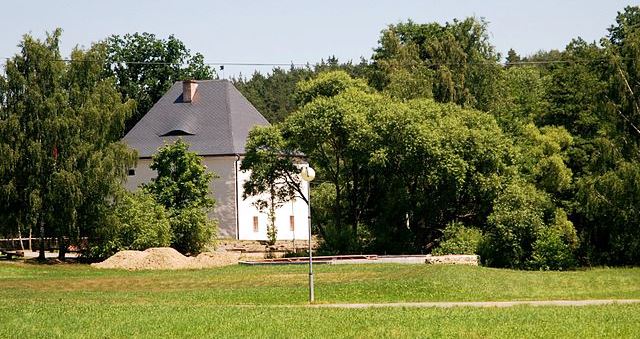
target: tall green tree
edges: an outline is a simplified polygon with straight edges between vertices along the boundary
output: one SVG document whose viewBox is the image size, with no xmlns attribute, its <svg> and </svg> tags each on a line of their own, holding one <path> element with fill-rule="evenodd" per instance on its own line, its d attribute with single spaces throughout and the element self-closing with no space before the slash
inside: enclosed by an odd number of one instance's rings
<svg viewBox="0 0 640 339">
<path fill-rule="evenodd" d="M 322 196 L 331 199 L 331 220 L 320 228 L 328 237 L 325 241 L 350 245 L 339 239 L 350 238 L 352 245 L 360 242 L 371 250 L 391 251 L 424 250 L 429 242 L 435 239 L 445 224 L 453 220 L 461 220 L 479 224 L 485 220 L 491 209 L 491 204 L 503 180 L 502 175 L 508 176 L 510 164 L 510 144 L 490 115 L 453 106 L 438 104 L 428 100 L 405 102 L 374 92 L 361 80 L 353 79 L 343 72 L 322 73 L 316 78 L 299 84 L 298 97 L 305 105 L 290 116 L 280 125 L 270 128 L 281 130 L 276 135 L 278 142 L 266 142 L 274 140 L 256 132 L 252 134 L 249 141 L 252 150 L 266 154 L 304 154 L 318 171 L 319 181 L 326 181 L 322 186 Z M 275 169 L 287 168 L 281 164 L 273 164 L 264 174 L 259 166 L 251 166 L 260 170 L 251 177 L 267 178 L 267 174 L 280 175 Z M 285 150 L 275 149 L 283 145 L 287 145 Z M 267 191 L 265 186 L 258 191 Z"/>
<path fill-rule="evenodd" d="M 106 39 L 107 51 L 107 56 L 104 63 L 104 71 L 107 77 L 115 77 L 117 87 L 124 100 L 133 99 L 137 104 L 135 112 L 127 121 L 126 130 L 132 128 L 149 110 L 155 103 L 169 88 L 176 81 L 188 79 L 203 80 L 216 78 L 217 76 L 213 68 L 205 64 L 203 55 L 199 53 L 192 54 L 182 41 L 171 35 L 166 39 L 158 38 L 152 33 L 139 33 L 111 36 Z"/>
<path fill-rule="evenodd" d="M 330 57 L 314 65 L 309 64 L 304 67 L 296 67 L 292 66 L 288 69 L 277 67 L 272 70 L 271 74 L 266 75 L 256 72 L 248 79 L 241 77 L 233 80 L 235 85 L 239 90 L 265 117 L 270 123 L 276 123 L 284 121 L 286 117 L 298 109 L 300 104 L 295 95 L 297 84 L 302 81 L 307 80 L 322 72 L 342 70 L 355 77 L 368 78 L 370 68 L 366 60 L 362 59 L 359 63 L 348 62 L 342 63 L 335 57 Z"/>
<path fill-rule="evenodd" d="M 432 97 L 439 102 L 451 102 L 468 107 L 486 110 L 491 100 L 496 94 L 495 81 L 500 71 L 499 56 L 489 41 L 486 21 L 471 17 L 463 20 L 454 20 L 443 25 L 436 23 L 420 24 L 410 21 L 392 25 L 385 29 L 373 56 L 374 66 L 383 73 L 372 86 L 380 90 L 394 84 L 394 78 L 401 75 L 394 75 L 393 69 L 410 73 L 416 84 L 422 87 L 420 91 L 428 93 L 429 89 L 425 86 L 431 86 L 431 94 L 425 97 Z M 394 63 L 405 63 L 404 67 L 389 68 L 389 63 L 394 64 L 393 59 L 399 60 Z M 399 48 L 398 42 L 409 49 Z"/>
<path fill-rule="evenodd" d="M 297 109 L 298 105 L 293 94 L 299 81 L 309 78 L 313 72 L 310 68 L 296 68 L 292 66 L 290 69 L 274 68 L 270 75 L 265 76 L 260 73 L 256 72 L 248 79 L 241 78 L 234 81 L 234 84 L 238 89 L 256 108 L 269 122 L 273 123 L 282 122 L 289 114 Z"/>
<path fill-rule="evenodd" d="M 120 189 L 128 168 L 135 164 L 136 154 L 119 141 L 126 120 L 132 113 L 134 105 L 131 101 L 123 102 L 114 85 L 113 78 L 102 78 L 102 63 L 106 56 L 106 46 L 98 43 L 85 51 L 75 48 L 68 63 L 62 60 L 59 50 L 61 30 L 57 29 L 42 42 L 26 34 L 20 44 L 21 51 L 5 64 L 6 75 L 0 76 L 0 138 L 0 152 L 7 156 L 0 167 L 2 206 L 0 212 L 13 230 L 35 229 L 40 237 L 59 237 L 61 246 L 60 256 L 64 258 L 65 239 L 77 240 L 81 235 L 89 236 L 101 225 L 108 224 L 113 197 Z M 40 242 L 40 257 L 44 259 L 44 242 Z"/>
<path fill-rule="evenodd" d="M 194 152 L 189 151 L 189 145 L 180 138 L 175 143 L 165 145 L 153 156 L 151 168 L 157 172 L 157 177 L 141 187 L 152 194 L 157 202 L 165 207 L 169 214 L 172 233 L 171 245 L 177 250 L 185 254 L 196 254 L 202 251 L 212 241 L 217 229 L 217 222 L 208 218 L 207 213 L 215 207 L 215 200 L 211 198 L 209 185 L 212 179 L 217 177 L 215 173 L 208 171 L 202 163 L 202 159 Z"/>
</svg>

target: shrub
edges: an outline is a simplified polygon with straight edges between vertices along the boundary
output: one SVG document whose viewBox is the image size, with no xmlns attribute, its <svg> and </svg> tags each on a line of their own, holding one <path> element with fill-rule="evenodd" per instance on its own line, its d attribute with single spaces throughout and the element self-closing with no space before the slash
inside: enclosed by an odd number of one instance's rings
<svg viewBox="0 0 640 339">
<path fill-rule="evenodd" d="M 125 194 L 121 202 L 116 209 L 116 214 L 120 222 L 120 238 L 125 248 L 135 250 L 143 250 L 152 247 L 159 247 L 168 246 L 171 238 L 171 233 L 168 216 L 163 206 L 157 203 L 151 195 L 142 191 Z"/>
<path fill-rule="evenodd" d="M 207 245 L 212 243 L 217 232 L 217 221 L 209 220 L 207 212 L 215 206 L 215 200 L 211 198 L 210 183 L 213 178 L 217 178 L 216 174 L 210 171 L 203 165 L 202 160 L 196 153 L 188 150 L 189 145 L 180 138 L 175 143 L 164 145 L 153 157 L 150 168 L 157 171 L 158 176 L 149 183 L 143 185 L 143 189 L 152 194 L 156 200 L 170 212 L 170 224 L 172 233 L 171 246 L 183 254 L 196 254 L 201 252 Z"/>
<path fill-rule="evenodd" d="M 579 244 L 577 235 L 572 223 L 567 218 L 566 214 L 563 210 L 558 209 L 555 214 L 554 223 L 548 227 L 544 228 L 538 233 L 537 238 L 533 245 L 533 252 L 529 267 L 534 269 L 553 270 L 564 270 L 574 268 L 577 264 L 576 256 L 575 254 Z"/>
<path fill-rule="evenodd" d="M 482 238 L 482 234 L 480 230 L 473 228 L 465 227 L 461 222 L 450 222 L 443 231 L 443 241 L 440 242 L 439 246 L 432 251 L 432 254 L 436 255 L 457 254 L 477 254 L 479 244 Z"/>
<path fill-rule="evenodd" d="M 489 226 L 479 250 L 483 263 L 489 266 L 531 269 L 551 269 L 555 270 L 573 268 L 576 264 L 576 251 L 579 243 L 576 231 L 563 209 L 554 208 L 548 195 L 536 189 L 533 185 L 516 181 L 508 187 L 496 200 L 493 211 L 488 220 Z"/>
<path fill-rule="evenodd" d="M 205 209 L 196 207 L 191 207 L 174 210 L 170 220 L 171 229 L 173 234 L 171 241 L 171 246 L 183 254 L 197 254 L 203 251 L 206 245 L 212 244 L 214 240 L 214 235 L 217 234 L 217 221 L 209 219 Z"/>
<path fill-rule="evenodd" d="M 536 236 L 540 229 L 545 228 L 545 213 L 550 209 L 551 203 L 547 195 L 536 189 L 533 185 L 522 182 L 515 182 L 510 185 L 497 197 L 491 214 L 488 219 L 488 227 L 479 253 L 485 265 L 498 267 L 524 268 L 531 257 Z"/>
<path fill-rule="evenodd" d="M 102 228 L 98 240 L 90 249 L 89 256 L 94 257 L 107 257 L 120 250 L 142 250 L 152 247 L 161 247 L 170 245 L 171 231 L 168 214 L 163 206 L 157 203 L 149 193 L 142 191 L 138 191 L 133 193 L 125 192 L 116 200 L 110 225 Z"/>
<path fill-rule="evenodd" d="M 348 225 L 339 228 L 334 226 L 332 223 L 324 226 L 325 237 L 322 238 L 317 249 L 318 255 L 340 255 L 358 253 L 362 251 L 362 246 L 358 238 L 354 236 L 352 227 Z"/>
</svg>

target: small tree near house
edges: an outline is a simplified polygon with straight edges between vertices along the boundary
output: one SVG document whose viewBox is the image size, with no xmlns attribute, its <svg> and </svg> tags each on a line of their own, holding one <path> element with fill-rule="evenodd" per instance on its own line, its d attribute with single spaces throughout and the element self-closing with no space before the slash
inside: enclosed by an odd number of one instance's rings
<svg viewBox="0 0 640 339">
<path fill-rule="evenodd" d="M 250 179 L 244 183 L 244 198 L 255 196 L 259 198 L 253 204 L 261 211 L 267 213 L 269 221 L 267 229 L 267 235 L 270 244 L 274 244 L 277 238 L 277 230 L 275 226 L 275 211 L 286 203 L 298 197 L 308 203 L 307 199 L 302 192 L 300 179 L 298 175 L 300 171 L 294 160 L 298 155 L 287 144 L 278 127 L 270 126 L 259 126 L 250 131 L 246 147 L 246 154 L 241 165 L 241 170 L 251 170 Z"/>
<path fill-rule="evenodd" d="M 201 159 L 196 153 L 188 151 L 189 145 L 180 138 L 173 144 L 164 145 L 153 158 L 151 168 L 157 172 L 157 177 L 142 187 L 154 196 L 155 200 L 165 207 L 169 213 L 172 233 L 171 246 L 185 254 L 196 254 L 200 252 L 212 241 L 217 229 L 217 221 L 208 218 L 207 214 L 215 205 L 215 200 L 210 196 L 209 185 L 212 179 L 217 177 L 214 173 L 208 172 Z"/>
</svg>

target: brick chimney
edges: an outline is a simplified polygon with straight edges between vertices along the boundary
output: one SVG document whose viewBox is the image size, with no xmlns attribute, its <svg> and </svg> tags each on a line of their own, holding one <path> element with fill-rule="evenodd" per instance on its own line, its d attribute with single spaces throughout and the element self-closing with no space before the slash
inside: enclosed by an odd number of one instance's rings
<svg viewBox="0 0 640 339">
<path fill-rule="evenodd" d="M 198 85 L 196 81 L 192 80 L 186 80 L 184 81 L 183 82 L 183 102 L 188 103 L 192 102 L 193 99 L 195 95 L 197 88 Z"/>
</svg>

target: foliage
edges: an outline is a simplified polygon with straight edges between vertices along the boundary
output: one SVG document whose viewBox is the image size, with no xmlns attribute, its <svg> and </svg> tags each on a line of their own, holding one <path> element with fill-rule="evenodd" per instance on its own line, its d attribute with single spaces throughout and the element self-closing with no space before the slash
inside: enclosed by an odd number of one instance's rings
<svg viewBox="0 0 640 339">
<path fill-rule="evenodd" d="M 116 203 L 114 214 L 117 219 L 115 227 L 106 227 L 102 229 L 97 242 L 89 249 L 92 257 L 104 258 L 122 250 L 143 250 L 153 247 L 164 247 L 170 245 L 171 231 L 168 214 L 163 206 L 157 203 L 151 195 L 145 191 L 141 190 L 133 193 L 123 193 Z"/>
<path fill-rule="evenodd" d="M 396 252 L 422 250 L 427 242 L 435 239 L 439 225 L 459 218 L 472 222 L 486 218 L 499 185 L 504 180 L 497 173 L 508 174 L 511 161 L 509 140 L 504 137 L 492 116 L 475 111 L 468 111 L 455 106 L 438 104 L 425 100 L 405 103 L 371 91 L 362 82 L 350 79 L 344 72 L 329 72 L 312 81 L 300 83 L 298 95 L 310 101 L 299 110 L 291 115 L 280 125 L 256 131 L 249 138 L 249 154 L 262 154 L 269 168 L 255 166 L 259 170 L 252 174 L 251 183 L 271 173 L 276 178 L 285 176 L 292 172 L 292 157 L 277 157 L 286 154 L 305 154 L 314 168 L 318 169 L 319 180 L 329 182 L 322 185 L 321 204 L 313 206 L 315 214 L 332 217 L 315 224 L 319 233 L 325 237 L 325 244 L 337 252 L 352 251 L 365 245 L 367 250 Z M 262 186 L 255 192 L 267 192 L 267 186 Z M 268 131 L 273 138 L 264 138 Z M 328 194 L 328 187 L 334 191 Z"/>
<path fill-rule="evenodd" d="M 435 255 L 458 254 L 466 254 L 470 255 L 478 253 L 478 247 L 481 241 L 482 237 L 481 231 L 475 228 L 465 227 L 462 223 L 456 222 L 450 222 L 443 231 L 443 240 L 438 244 L 440 245 L 431 252 Z"/>
<path fill-rule="evenodd" d="M 248 80 L 241 76 L 237 79 L 233 79 L 234 84 L 238 89 L 270 123 L 278 123 L 284 121 L 287 116 L 299 108 L 300 104 L 296 96 L 291 94 L 296 91 L 298 83 L 304 80 L 308 80 L 318 74 L 329 71 L 342 70 L 355 77 L 368 78 L 370 67 L 367 60 L 363 59 L 357 65 L 352 62 L 340 63 L 338 59 L 332 56 L 312 66 L 298 67 L 291 66 L 288 70 L 276 66 L 267 77 L 256 71 Z"/>
<path fill-rule="evenodd" d="M 157 177 L 152 179 L 150 183 L 143 185 L 144 189 L 150 192 L 160 204 L 169 210 L 182 209 L 189 207 L 195 207 L 208 209 L 213 207 L 215 202 L 209 195 L 209 182 L 217 176 L 213 173 L 208 171 L 202 163 L 202 159 L 194 152 L 188 151 L 189 145 L 180 138 L 174 143 L 163 146 L 154 154 L 150 168 L 157 172 Z"/>
<path fill-rule="evenodd" d="M 572 187 L 573 182 L 573 174 L 567 163 L 569 159 L 568 150 L 573 144 L 573 137 L 564 127 L 546 126 L 539 128 L 532 124 L 528 124 L 521 127 L 520 135 L 518 139 L 520 148 L 520 157 L 519 164 L 521 169 L 520 173 L 527 178 L 529 182 L 535 183 L 536 187 L 541 190 L 551 194 L 559 194 L 566 191 Z"/>
<path fill-rule="evenodd" d="M 202 252 L 208 245 L 212 244 L 217 233 L 217 222 L 209 218 L 205 209 L 191 206 L 181 209 L 173 210 L 171 215 L 170 222 L 172 235 L 171 240 L 171 246 L 183 254 L 189 254 L 193 255 Z"/>
<path fill-rule="evenodd" d="M 215 173 L 208 171 L 196 153 L 188 150 L 189 145 L 180 138 L 175 143 L 162 146 L 153 157 L 150 168 L 157 172 L 157 177 L 147 184 L 143 184 L 143 189 L 149 192 L 157 202 L 166 208 L 170 216 L 170 222 L 172 235 L 171 246 L 185 254 L 196 254 L 202 251 L 207 244 L 211 243 L 216 232 L 217 222 L 208 218 L 207 212 L 215 206 L 215 200 L 209 196 L 210 191 L 209 186 L 212 179 L 217 177 Z"/>
<path fill-rule="evenodd" d="M 87 50 L 74 49 L 69 62 L 62 61 L 59 49 L 61 30 L 57 29 L 42 42 L 26 34 L 20 44 L 21 52 L 8 60 L 5 66 L 6 75 L 0 75 L 0 174 L 0 218 L 11 228 L 8 233 L 19 234 L 28 229 L 41 236 L 67 238 L 74 242 L 81 236 L 92 236 L 97 229 L 113 220 L 110 215 L 112 199 L 121 189 L 121 183 L 126 175 L 126 170 L 134 164 L 136 155 L 119 141 L 126 121 L 133 110 L 133 101 L 123 102 L 115 89 L 113 79 L 102 77 L 101 61 L 106 59 L 106 47 L 97 43 Z M 60 257 L 64 258 L 64 241 L 62 241 Z M 45 251 L 41 247 L 41 258 Z"/>
<path fill-rule="evenodd" d="M 562 209 L 554 207 L 549 195 L 537 189 L 532 184 L 516 181 L 511 184 L 498 196 L 494 205 L 492 214 L 488 218 L 488 228 L 480 248 L 480 254 L 484 263 L 491 266 L 501 267 L 522 268 L 565 269 L 574 267 L 576 263 L 576 250 L 578 246 L 578 240 L 575 228 Z"/>
<path fill-rule="evenodd" d="M 580 181 L 577 199 L 580 203 L 578 210 L 592 227 L 583 230 L 583 234 L 596 249 L 595 257 L 591 258 L 597 262 L 608 262 L 622 264 L 636 264 L 640 259 L 640 229 L 638 225 L 640 218 L 640 166 L 636 163 L 622 162 L 614 169 L 602 174 L 585 178 Z"/>
<path fill-rule="evenodd" d="M 390 87 L 390 92 L 398 94 L 398 81 L 402 82 L 401 86 L 416 86 L 411 89 L 405 89 L 399 92 L 412 91 L 409 95 L 401 94 L 400 97 L 408 98 L 417 96 L 432 97 L 439 102 L 452 102 L 467 107 L 486 109 L 497 92 L 495 84 L 499 72 L 498 57 L 489 41 L 486 22 L 482 19 L 466 18 L 441 25 L 437 23 L 419 24 L 410 21 L 388 26 L 383 32 L 373 58 L 375 67 L 380 75 L 377 82 L 371 85 L 380 90 Z"/>
<path fill-rule="evenodd" d="M 385 84 L 383 91 L 394 97 L 404 99 L 427 98 L 433 98 L 433 93 L 434 71 L 429 68 L 420 58 L 418 45 L 414 44 L 404 44 L 394 31 L 388 30 L 383 32 L 380 41 L 381 45 L 385 50 L 386 57 L 376 60 L 376 66 L 380 78 L 384 79 Z M 375 79 L 379 82 L 381 79 Z"/>
<path fill-rule="evenodd" d="M 104 60 L 104 72 L 107 77 L 115 77 L 118 90 L 124 99 L 134 99 L 137 105 L 135 113 L 127 120 L 127 130 L 131 129 L 165 93 L 174 82 L 189 79 L 203 80 L 216 78 L 215 71 L 209 66 L 204 63 L 204 58 L 200 53 L 191 54 L 182 41 L 171 35 L 166 39 L 158 38 L 153 34 L 144 32 L 124 35 L 113 35 L 104 40 L 107 47 L 107 54 Z"/>
<path fill-rule="evenodd" d="M 304 105 L 319 97 L 324 97 L 329 98 L 337 95 L 348 89 L 366 90 L 367 86 L 365 82 L 359 79 L 353 79 L 350 75 L 343 71 L 333 71 L 318 74 L 315 78 L 304 81 L 298 83 L 296 93 L 297 100 L 302 105 Z"/>
<path fill-rule="evenodd" d="M 487 109 L 495 116 L 503 129 L 507 132 L 518 132 L 519 126 L 537 122 L 540 120 L 543 115 L 548 113 L 550 104 L 548 98 L 550 76 L 544 74 L 539 68 L 532 66 L 507 67 L 503 72 L 498 73 L 499 76 L 496 82 L 500 95 L 496 95 L 490 102 Z"/>
<path fill-rule="evenodd" d="M 337 227 L 333 213 L 336 201 L 335 186 L 328 182 L 323 182 L 313 186 L 311 201 L 313 224 L 313 232 L 321 235 L 321 240 L 318 250 L 319 255 L 329 255 L 342 254 L 359 253 L 370 246 L 371 239 L 370 234 L 367 234 L 364 225 L 356 230 L 356 234 L 353 234 L 354 230 L 350 227 Z"/>
<path fill-rule="evenodd" d="M 532 256 L 531 260 L 528 264 L 530 268 L 548 270 L 560 270 L 573 268 L 577 265 L 576 256 L 576 252 L 578 245 L 578 237 L 572 223 L 568 221 L 566 213 L 561 210 L 557 210 L 553 224 L 540 230 L 535 241 L 532 246 Z"/>
<path fill-rule="evenodd" d="M 480 255 L 484 263 L 490 266 L 520 268 L 524 268 L 527 261 L 531 257 L 536 236 L 545 226 L 545 222 L 552 205 L 547 195 L 539 191 L 532 184 L 515 182 L 510 185 L 497 197 L 493 207 L 493 211 L 487 220 L 488 226 L 486 237 Z"/>
<path fill-rule="evenodd" d="M 637 56 L 640 49 L 640 8 L 631 5 L 620 12 L 606 37 L 594 44 L 576 37 L 562 50 L 541 51 L 525 57 L 510 49 L 505 67 L 498 65 L 499 56 L 489 41 L 486 21 L 472 17 L 443 24 L 406 22 L 388 26 L 381 34 L 370 65 L 354 68 L 331 65 L 328 70 L 342 69 L 347 72 L 319 74 L 318 68 L 285 72 L 261 79 L 256 83 L 283 81 L 289 94 L 298 82 L 296 94 L 283 99 L 283 91 L 278 92 L 279 101 L 288 103 L 277 120 L 284 122 L 277 127 L 287 154 L 304 153 L 319 172 L 318 201 L 314 203 L 315 230 L 334 251 L 378 251 L 383 252 L 421 251 L 436 241 L 443 226 L 455 220 L 477 226 L 487 234 L 480 245 L 494 265 L 527 268 L 571 268 L 578 256 L 582 264 L 636 264 L 640 216 L 636 214 L 640 143 L 640 70 Z M 558 229 L 558 221 L 566 213 L 566 227 Z M 565 236 L 577 232 L 578 238 Z"/>
</svg>

